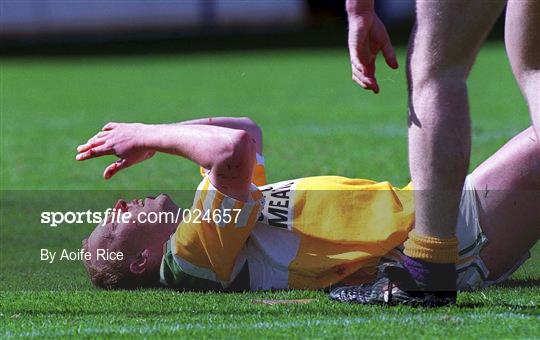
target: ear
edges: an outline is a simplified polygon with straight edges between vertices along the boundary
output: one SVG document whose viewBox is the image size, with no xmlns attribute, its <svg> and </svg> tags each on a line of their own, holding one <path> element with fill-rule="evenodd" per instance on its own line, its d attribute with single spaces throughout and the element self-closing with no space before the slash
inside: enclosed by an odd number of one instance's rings
<svg viewBox="0 0 540 340">
<path fill-rule="evenodd" d="M 145 272 L 146 271 L 146 267 L 150 253 L 148 249 L 144 249 L 143 251 L 139 253 L 136 259 L 130 265 L 130 271 L 135 274 L 141 274 Z"/>
</svg>

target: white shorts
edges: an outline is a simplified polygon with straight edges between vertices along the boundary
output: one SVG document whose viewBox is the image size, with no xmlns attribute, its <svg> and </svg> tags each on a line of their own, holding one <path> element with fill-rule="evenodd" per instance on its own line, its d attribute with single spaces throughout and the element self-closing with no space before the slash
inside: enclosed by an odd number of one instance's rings
<svg viewBox="0 0 540 340">
<path fill-rule="evenodd" d="M 479 221 L 478 206 L 478 201 L 475 190 L 472 175 L 468 175 L 465 181 L 460 203 L 458 219 L 456 231 L 458 240 L 459 258 L 456 267 L 458 273 L 457 284 L 458 291 L 467 291 L 481 289 L 504 281 L 524 263 L 531 256 L 528 250 L 510 270 L 495 280 L 486 280 L 490 273 L 480 256 L 481 249 L 489 241 L 483 232 Z M 399 261 L 403 254 L 403 247 L 398 247 L 389 255 L 384 257 L 384 260 Z"/>
<path fill-rule="evenodd" d="M 495 280 L 490 281 L 486 279 L 489 275 L 489 271 L 480 256 L 480 252 L 484 245 L 489 241 L 483 232 L 479 221 L 478 206 L 478 201 L 474 185 L 474 181 L 472 175 L 468 175 L 465 181 L 460 204 L 457 228 L 456 230 L 457 234 L 459 251 L 459 259 L 456 267 L 458 272 L 457 287 L 460 291 L 474 290 L 487 287 L 504 281 L 524 263 L 530 256 L 529 250 L 523 255 L 511 269 Z"/>
</svg>

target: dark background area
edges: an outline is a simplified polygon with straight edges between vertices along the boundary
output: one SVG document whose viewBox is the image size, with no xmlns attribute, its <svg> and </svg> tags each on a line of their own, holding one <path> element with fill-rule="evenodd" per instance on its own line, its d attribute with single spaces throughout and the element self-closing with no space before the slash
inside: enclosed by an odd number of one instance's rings
<svg viewBox="0 0 540 340">
<path fill-rule="evenodd" d="M 86 27 L 71 26 L 52 29 L 38 29 L 28 30 L 26 25 L 15 25 L 16 29 L 4 24 L 9 21 L 10 11 L 2 11 L 3 20 L 0 32 L 1 56 L 52 56 L 122 54 L 150 54 L 185 53 L 206 51 L 254 49 L 333 48 L 346 46 L 347 22 L 344 1 L 314 0 L 298 1 L 303 7 L 301 19 L 291 22 L 266 22 L 246 24 L 240 21 L 237 25 L 221 25 L 215 22 L 215 14 L 211 8 L 213 1 L 202 0 L 200 8 L 201 24 L 186 26 L 160 23 L 158 18 L 149 24 L 109 25 L 92 24 Z M 387 0 L 376 2 L 376 10 L 386 26 L 395 45 L 402 45 L 407 43 L 414 21 L 414 0 Z M 503 18 L 501 18 L 490 35 L 490 39 L 501 39 L 503 35 Z M 46 12 L 45 6 L 39 5 L 37 12 Z M 104 4 L 114 4 L 119 2 L 109 1 Z M 402 7 L 396 11 L 396 3 Z"/>
</svg>

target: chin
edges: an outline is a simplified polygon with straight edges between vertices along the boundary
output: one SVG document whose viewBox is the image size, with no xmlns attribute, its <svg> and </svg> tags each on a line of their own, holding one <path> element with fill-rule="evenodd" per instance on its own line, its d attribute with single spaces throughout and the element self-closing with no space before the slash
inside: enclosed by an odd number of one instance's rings
<svg viewBox="0 0 540 340">
<path fill-rule="evenodd" d="M 168 226 L 169 236 L 176 232 L 176 231 L 178 227 L 179 223 L 177 224 L 172 224 Z"/>
<path fill-rule="evenodd" d="M 176 230 L 178 225 L 174 223 L 170 223 L 168 224 L 164 224 L 159 226 L 155 233 L 157 235 L 160 245 L 160 250 L 164 243 L 168 241 L 172 234 L 174 234 Z"/>
</svg>

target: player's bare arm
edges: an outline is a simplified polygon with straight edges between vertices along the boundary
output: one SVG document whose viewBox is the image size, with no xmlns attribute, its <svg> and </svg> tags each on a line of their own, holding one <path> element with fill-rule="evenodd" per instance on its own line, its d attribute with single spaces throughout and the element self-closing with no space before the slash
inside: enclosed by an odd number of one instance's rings
<svg viewBox="0 0 540 340">
<path fill-rule="evenodd" d="M 120 158 L 105 169 L 103 176 L 107 179 L 112 177 L 119 171 L 152 157 L 155 152 L 161 152 L 180 156 L 191 160 L 206 169 L 210 170 L 209 177 L 214 186 L 228 195 L 237 199 L 246 200 L 255 159 L 256 141 L 244 129 L 234 129 L 218 126 L 190 124 L 161 124 L 157 125 L 136 123 L 107 123 L 103 129 L 85 143 L 77 148 L 77 153 L 76 159 L 80 161 L 107 155 L 115 155 Z"/>
<path fill-rule="evenodd" d="M 192 119 L 194 120 L 183 121 L 177 124 L 184 125 L 209 125 L 222 127 L 239 130 L 242 130 L 248 133 L 256 145 L 256 152 L 261 155 L 263 154 L 263 148 L 262 131 L 258 124 L 254 122 L 251 118 L 247 117 L 207 117 L 209 118 Z"/>
<path fill-rule="evenodd" d="M 379 86 L 375 74 L 375 65 L 377 54 L 381 51 L 388 66 L 394 69 L 398 68 L 398 62 L 388 34 L 384 25 L 375 13 L 373 0 L 346 0 L 346 8 L 348 16 L 348 45 L 352 69 L 352 80 L 365 89 L 371 90 L 375 93 L 379 93 Z"/>
</svg>

